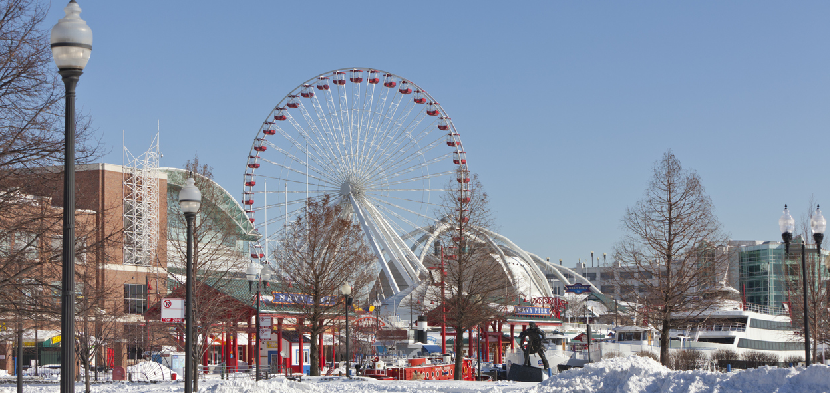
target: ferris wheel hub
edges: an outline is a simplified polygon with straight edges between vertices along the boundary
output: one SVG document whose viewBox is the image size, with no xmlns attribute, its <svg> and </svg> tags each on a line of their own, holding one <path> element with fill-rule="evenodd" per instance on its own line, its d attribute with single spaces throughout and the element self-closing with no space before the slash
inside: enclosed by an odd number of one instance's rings
<svg viewBox="0 0 830 393">
<path fill-rule="evenodd" d="M 364 187 L 357 181 L 351 178 L 349 178 L 342 183 L 340 189 L 340 195 L 345 198 L 350 194 L 356 197 L 362 196 L 364 191 Z"/>
</svg>

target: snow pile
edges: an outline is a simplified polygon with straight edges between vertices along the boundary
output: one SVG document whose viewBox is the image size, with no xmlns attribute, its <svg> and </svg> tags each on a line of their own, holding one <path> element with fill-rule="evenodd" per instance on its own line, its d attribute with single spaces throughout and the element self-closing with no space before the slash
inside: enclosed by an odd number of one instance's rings
<svg viewBox="0 0 830 393">
<path fill-rule="evenodd" d="M 154 381 L 171 380 L 171 370 L 162 364 L 154 362 L 142 362 L 126 368 L 127 373 L 130 375 L 129 379 L 133 381 Z"/>
<path fill-rule="evenodd" d="M 807 392 L 830 392 L 830 367 L 822 365 L 813 365 L 809 369 L 799 368 L 778 368 L 766 367 L 731 373 L 725 373 L 702 371 L 672 371 L 652 359 L 645 357 L 632 356 L 627 358 L 614 358 L 586 365 L 584 369 L 573 369 L 562 373 L 540 384 L 538 389 L 539 393 L 581 393 L 585 392 L 598 393 L 612 392 L 616 393 L 639 392 L 655 393 L 666 392 L 714 393 L 719 392 L 768 392 L 784 393 Z"/>
<path fill-rule="evenodd" d="M 238 393 L 242 392 L 249 393 L 292 393 L 296 392 L 321 393 L 328 392 L 325 387 L 314 384 L 295 382 L 282 378 L 269 380 L 262 380 L 258 382 L 253 380 L 243 380 L 229 381 L 225 384 L 217 384 L 207 387 L 203 392 L 212 393 Z"/>
</svg>

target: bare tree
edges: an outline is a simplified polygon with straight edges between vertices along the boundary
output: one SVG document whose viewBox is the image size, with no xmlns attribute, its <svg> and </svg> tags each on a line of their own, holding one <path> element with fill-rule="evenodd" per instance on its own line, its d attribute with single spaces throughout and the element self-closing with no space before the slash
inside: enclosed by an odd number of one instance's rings
<svg viewBox="0 0 830 393">
<path fill-rule="evenodd" d="M 672 152 L 668 150 L 654 166 L 652 179 L 643 198 L 633 207 L 627 208 L 622 222 L 625 236 L 615 245 L 615 258 L 622 263 L 620 273 L 622 285 L 631 286 L 638 284 L 639 290 L 620 290 L 627 295 L 626 300 L 640 304 L 638 313 L 650 323 L 660 326 L 661 364 L 669 365 L 669 332 L 671 328 L 685 326 L 688 321 L 695 318 L 719 301 L 718 292 L 713 290 L 724 279 L 728 261 L 727 254 L 720 250 L 728 242 L 715 215 L 711 200 L 706 194 L 699 177 L 694 171 L 684 170 Z"/>
<path fill-rule="evenodd" d="M 91 392 L 91 368 L 96 358 L 102 358 L 102 348 L 118 338 L 118 327 L 120 319 L 124 314 L 123 310 L 114 300 L 121 296 L 120 291 L 120 283 L 113 282 L 105 283 L 98 283 L 96 279 L 98 271 L 95 265 L 80 267 L 76 286 L 77 299 L 75 308 L 78 321 L 75 334 L 76 340 L 76 356 L 84 370 L 85 392 Z M 97 381 L 97 367 L 94 372 Z"/>
<path fill-rule="evenodd" d="M 245 254 L 238 244 L 240 240 L 253 240 L 250 236 L 240 232 L 237 220 L 231 211 L 233 202 L 222 188 L 213 181 L 212 169 L 209 165 L 201 163 L 197 155 L 185 164 L 185 169 L 189 171 L 202 195 L 202 202 L 194 225 L 193 266 L 194 277 L 193 294 L 193 318 L 195 325 L 194 358 L 187 360 L 193 362 L 193 382 L 197 384 L 197 371 L 198 361 L 211 345 L 211 336 L 221 333 L 221 323 L 234 321 L 243 318 L 244 310 L 239 309 L 239 305 L 229 301 L 217 301 L 217 297 L 231 286 L 237 284 L 250 259 Z M 173 217 L 169 217 L 168 244 L 172 255 L 168 255 L 169 265 L 175 269 L 173 277 L 181 277 L 180 286 L 184 287 L 184 269 L 186 261 L 187 227 L 183 214 L 178 214 Z M 199 387 L 194 384 L 194 391 Z M 167 192 L 178 192 L 173 189 Z M 185 331 L 182 323 L 181 330 Z"/>
<path fill-rule="evenodd" d="M 465 171 L 458 173 L 459 181 L 453 178 L 445 188 L 450 190 L 443 194 L 441 204 L 435 213 L 443 219 L 439 225 L 446 225 L 446 230 L 439 236 L 439 240 L 444 246 L 444 272 L 437 271 L 438 277 L 432 277 L 437 285 L 443 276 L 443 290 L 434 290 L 431 295 L 442 315 L 455 332 L 454 350 L 456 354 L 454 374 L 457 381 L 463 377 L 462 368 L 463 357 L 462 353 L 463 343 L 461 339 L 463 332 L 499 316 L 501 307 L 507 300 L 515 295 L 513 286 L 494 257 L 489 245 L 483 241 L 484 237 L 481 230 L 492 228 L 493 221 L 489 207 L 489 198 L 477 176 L 473 175 L 469 183 L 465 181 L 468 175 Z"/>
<path fill-rule="evenodd" d="M 351 221 L 347 210 L 340 204 L 333 203 L 329 194 L 317 199 L 308 198 L 305 214 L 296 218 L 286 229 L 281 244 L 275 251 L 276 262 L 286 279 L 290 278 L 292 291 L 308 297 L 308 299 L 294 303 L 295 310 L 310 324 L 310 375 L 320 375 L 319 363 L 318 336 L 332 327 L 343 306 L 339 301 L 338 290 L 345 283 L 351 285 L 355 294 L 363 293 L 372 284 L 374 269 L 375 257 L 365 242 L 365 236 L 359 225 Z"/>
<path fill-rule="evenodd" d="M 56 194 L 62 173 L 38 173 L 38 182 L 32 182 L 33 170 L 62 163 L 64 155 L 63 110 L 63 86 L 52 62 L 48 26 L 42 25 L 49 9 L 36 0 L 0 0 L 0 108 L 0 223 L 3 229 L 0 233 L 0 312 L 15 310 L 4 306 L 15 299 L 20 299 L 21 290 L 36 290 L 45 283 L 35 273 L 51 261 L 47 258 L 31 258 L 61 230 L 61 212 L 48 208 L 50 200 L 41 196 Z M 89 162 L 102 154 L 100 140 L 96 138 L 88 115 L 76 114 L 77 163 Z M 36 188 L 41 192 L 30 192 L 29 188 Z"/>
</svg>

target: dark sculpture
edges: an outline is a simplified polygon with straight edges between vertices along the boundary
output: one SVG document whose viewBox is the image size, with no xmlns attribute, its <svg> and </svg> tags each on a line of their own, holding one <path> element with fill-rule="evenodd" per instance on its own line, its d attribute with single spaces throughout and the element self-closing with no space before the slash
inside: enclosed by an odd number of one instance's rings
<svg viewBox="0 0 830 393">
<path fill-rule="evenodd" d="M 520 333 L 519 338 L 519 343 L 520 347 L 524 352 L 524 366 L 530 366 L 530 354 L 537 354 L 542 360 L 545 369 L 549 370 L 549 363 L 544 354 L 545 350 L 542 341 L 545 337 L 544 332 L 539 329 L 534 322 L 530 322 L 530 327 L 526 330 Z M 527 343 L 525 345 L 525 339 L 527 339 Z"/>
</svg>

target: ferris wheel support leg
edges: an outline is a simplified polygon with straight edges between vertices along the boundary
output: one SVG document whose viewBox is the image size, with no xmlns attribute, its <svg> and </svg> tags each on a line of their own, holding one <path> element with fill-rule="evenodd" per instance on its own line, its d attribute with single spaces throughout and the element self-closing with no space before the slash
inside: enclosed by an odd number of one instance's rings
<svg viewBox="0 0 830 393">
<path fill-rule="evenodd" d="M 395 279 L 389 270 L 389 268 L 381 250 L 375 241 L 374 236 L 371 236 L 373 232 L 366 221 L 362 210 L 355 200 L 351 193 L 349 193 L 348 198 L 352 205 L 359 222 L 363 230 L 367 235 L 368 240 L 372 249 L 378 258 L 381 268 L 386 276 L 393 293 L 397 294 L 400 290 Z"/>
</svg>

